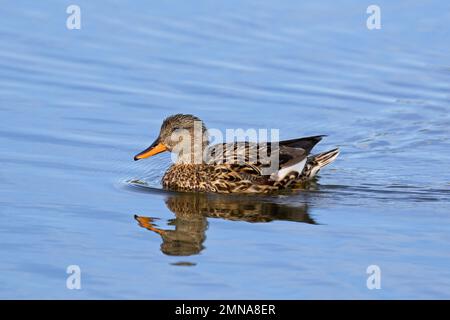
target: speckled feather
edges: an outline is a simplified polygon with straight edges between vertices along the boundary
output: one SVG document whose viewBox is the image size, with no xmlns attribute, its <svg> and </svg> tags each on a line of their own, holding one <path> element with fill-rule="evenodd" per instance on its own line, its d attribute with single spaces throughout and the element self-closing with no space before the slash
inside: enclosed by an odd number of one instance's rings
<svg viewBox="0 0 450 320">
<path fill-rule="evenodd" d="M 313 156 L 306 157 L 308 150 L 300 148 L 294 148 L 284 145 L 284 140 L 279 145 L 280 156 L 279 170 L 290 166 L 303 160 L 307 157 L 306 165 L 301 173 L 294 171 L 290 172 L 282 179 L 278 181 L 271 179 L 269 175 L 262 175 L 262 167 L 269 164 L 258 161 L 254 163 L 246 162 L 245 161 L 249 161 L 248 155 L 251 148 L 268 148 L 267 144 L 258 145 L 253 143 L 237 143 L 237 146 L 232 148 L 231 144 L 227 144 L 228 150 L 235 150 L 227 153 L 224 148 L 225 156 L 221 157 L 217 155 L 209 159 L 207 163 L 201 164 L 175 164 L 170 167 L 162 179 L 163 187 L 171 190 L 184 191 L 192 191 L 226 193 L 269 193 L 274 191 L 287 189 L 311 179 L 319 172 L 320 168 L 334 160 L 339 153 L 338 149 L 334 149 L 328 152 Z M 244 163 L 229 163 L 231 159 L 238 160 L 237 154 L 243 148 L 247 150 Z"/>
</svg>

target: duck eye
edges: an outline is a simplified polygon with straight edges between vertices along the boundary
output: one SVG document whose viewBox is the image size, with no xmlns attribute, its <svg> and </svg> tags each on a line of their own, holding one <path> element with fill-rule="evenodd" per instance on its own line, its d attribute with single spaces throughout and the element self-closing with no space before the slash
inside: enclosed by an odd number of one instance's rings
<svg viewBox="0 0 450 320">
<path fill-rule="evenodd" d="M 178 126 L 173 128 L 173 132 L 180 130 L 189 130 L 189 129 L 188 127 Z"/>
</svg>

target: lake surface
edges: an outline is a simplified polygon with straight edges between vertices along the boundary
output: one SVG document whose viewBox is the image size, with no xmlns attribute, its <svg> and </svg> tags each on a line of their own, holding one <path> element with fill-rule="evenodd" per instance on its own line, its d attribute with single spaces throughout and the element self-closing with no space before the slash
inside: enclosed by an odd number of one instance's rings
<svg viewBox="0 0 450 320">
<path fill-rule="evenodd" d="M 128 299 L 241 298 L 305 299 L 316 298 L 371 299 L 450 298 L 450 33 L 450 4 L 446 1 L 376 1 L 381 9 L 381 30 L 367 30 L 367 5 L 358 1 L 310 1 L 239 1 L 166 1 L 162 2 L 76 1 L 81 9 L 81 30 L 66 29 L 68 1 L 9 1 L 1 3 L 0 53 L 0 298 Z M 197 114 L 210 128 L 280 128 L 280 139 L 319 134 L 329 135 L 314 149 L 320 152 L 339 146 L 342 152 L 336 162 L 323 170 L 314 190 L 285 195 L 245 197 L 183 194 L 160 191 L 158 181 L 171 160 L 167 153 L 135 163 L 132 157 L 153 141 L 165 116 L 180 112 Z M 68 290 L 66 284 L 68 265 L 78 265 L 81 270 L 81 290 Z M 381 289 L 368 290 L 366 283 L 370 264 L 381 269 Z M 146 181 L 150 187 L 130 184 L 132 180 Z"/>
</svg>

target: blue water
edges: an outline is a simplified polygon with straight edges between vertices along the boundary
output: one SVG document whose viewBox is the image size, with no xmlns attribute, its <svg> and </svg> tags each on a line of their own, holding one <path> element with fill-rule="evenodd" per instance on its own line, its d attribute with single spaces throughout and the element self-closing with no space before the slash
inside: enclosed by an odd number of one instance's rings
<svg viewBox="0 0 450 320">
<path fill-rule="evenodd" d="M 81 8 L 82 30 L 66 29 L 66 8 L 74 1 L 9 1 L 0 3 L 0 298 L 89 299 L 129 298 L 150 299 L 173 298 L 264 298 L 287 299 L 312 298 L 375 299 L 450 298 L 450 36 L 449 31 L 450 5 L 447 1 L 376 1 L 381 9 L 382 29 L 367 30 L 367 4 L 360 1 L 198 1 L 75 1 Z M 177 194 L 158 190 L 158 180 L 171 160 L 167 154 L 134 163 L 132 157 L 153 141 L 165 116 L 179 112 L 196 114 L 211 128 L 279 128 L 281 139 L 320 134 L 329 135 L 316 147 L 319 152 L 339 146 L 342 152 L 337 161 L 322 171 L 315 190 L 269 197 L 233 197 Z M 78 265 L 81 270 L 81 290 L 68 290 L 66 284 L 68 265 Z M 377 265 L 381 270 L 381 289 L 369 290 L 366 285 L 368 265 Z M 146 181 L 152 188 L 130 184 L 132 180 Z"/>
</svg>

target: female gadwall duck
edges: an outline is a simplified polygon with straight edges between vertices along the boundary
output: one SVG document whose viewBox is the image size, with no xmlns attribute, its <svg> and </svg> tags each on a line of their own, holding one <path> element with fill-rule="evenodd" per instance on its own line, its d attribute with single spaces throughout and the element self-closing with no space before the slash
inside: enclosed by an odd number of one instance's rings
<svg viewBox="0 0 450 320">
<path fill-rule="evenodd" d="M 162 184 L 165 189 L 180 191 L 190 191 L 228 193 L 266 193 L 294 188 L 303 185 L 314 177 L 320 169 L 334 161 L 340 152 L 338 148 L 311 156 L 310 151 L 324 136 L 322 135 L 268 143 L 242 142 L 222 143 L 210 145 L 207 136 L 207 130 L 203 123 L 198 117 L 187 114 L 178 114 L 171 116 L 164 120 L 158 137 L 151 146 L 135 156 L 134 160 L 144 159 L 165 151 L 171 152 L 175 157 L 174 162 L 164 175 L 162 179 Z"/>
</svg>

